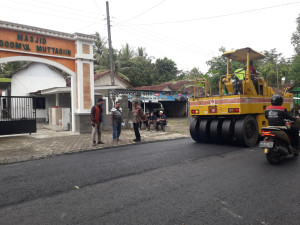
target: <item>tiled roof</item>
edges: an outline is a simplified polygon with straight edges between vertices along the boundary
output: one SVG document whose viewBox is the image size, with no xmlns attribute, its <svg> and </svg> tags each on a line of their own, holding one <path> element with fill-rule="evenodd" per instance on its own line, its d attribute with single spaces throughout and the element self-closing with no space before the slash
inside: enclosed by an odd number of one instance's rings
<svg viewBox="0 0 300 225">
<path fill-rule="evenodd" d="M 107 71 L 103 72 L 102 72 L 94 75 L 94 80 L 97 80 L 104 76 L 108 74 L 110 74 L 110 70 Z M 116 77 L 116 74 L 115 75 Z"/>
<path fill-rule="evenodd" d="M 109 75 L 110 74 L 110 70 L 107 71 L 95 74 L 94 75 L 94 81 L 95 81 L 106 75 Z M 129 87 L 132 88 L 132 85 L 122 78 L 122 77 L 115 73 L 114 76 L 115 74 L 115 78 L 116 77 L 124 83 Z M 67 82 L 67 86 L 70 87 L 71 87 L 71 80 L 68 80 Z"/>
<path fill-rule="evenodd" d="M 188 94 L 193 94 L 194 90 L 192 81 L 187 81 L 181 80 L 183 81 L 173 81 L 165 82 L 157 85 L 147 86 L 137 87 L 134 89 L 139 90 L 147 90 L 158 91 L 162 91 L 166 88 L 168 88 L 172 90 L 173 91 L 188 92 Z"/>
<path fill-rule="evenodd" d="M 106 75 L 109 75 L 110 74 L 110 70 L 107 71 L 103 72 L 102 72 L 94 75 L 94 79 L 95 81 Z M 132 88 L 132 85 L 128 82 L 125 80 L 120 76 L 116 73 L 114 73 L 115 78 L 116 77 L 124 83 L 129 87 Z"/>
</svg>

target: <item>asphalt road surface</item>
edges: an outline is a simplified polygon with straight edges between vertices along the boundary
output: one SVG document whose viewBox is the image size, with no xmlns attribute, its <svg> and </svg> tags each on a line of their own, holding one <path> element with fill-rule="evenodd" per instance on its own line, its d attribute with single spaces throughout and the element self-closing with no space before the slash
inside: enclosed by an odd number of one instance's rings
<svg viewBox="0 0 300 225">
<path fill-rule="evenodd" d="M 136 145 L 117 148 L 72 154 L 14 164 L 0 166 L 0 224 L 110 224 L 114 225 L 173 224 L 183 225 L 198 224 L 295 224 L 300 225 L 300 163 L 299 159 L 288 159 L 276 166 L 269 165 L 264 156 L 262 150 L 257 147 L 247 148 L 209 144 L 197 144 L 188 138 L 176 140 Z"/>
</svg>

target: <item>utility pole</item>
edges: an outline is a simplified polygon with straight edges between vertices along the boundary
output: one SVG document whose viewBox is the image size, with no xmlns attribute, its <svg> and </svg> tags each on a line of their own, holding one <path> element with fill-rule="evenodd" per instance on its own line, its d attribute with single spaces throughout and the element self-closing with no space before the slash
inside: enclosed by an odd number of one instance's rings
<svg viewBox="0 0 300 225">
<path fill-rule="evenodd" d="M 277 89 L 279 89 L 279 82 L 278 69 L 278 65 L 276 68 L 277 82 Z"/>
<path fill-rule="evenodd" d="M 106 1 L 106 5 L 107 21 L 108 35 L 109 51 L 110 65 L 111 81 L 111 85 L 115 85 L 114 78 L 113 60 L 113 53 L 111 39 L 110 22 L 109 7 L 109 3 L 110 2 Z"/>
</svg>

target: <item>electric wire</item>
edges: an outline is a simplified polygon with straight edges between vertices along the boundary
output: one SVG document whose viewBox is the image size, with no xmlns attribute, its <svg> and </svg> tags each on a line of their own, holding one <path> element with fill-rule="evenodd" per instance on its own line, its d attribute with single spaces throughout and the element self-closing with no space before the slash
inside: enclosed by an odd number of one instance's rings
<svg viewBox="0 0 300 225">
<path fill-rule="evenodd" d="M 134 32 L 137 36 L 141 36 L 143 37 L 161 44 L 170 46 L 174 48 L 181 49 L 191 52 L 195 54 L 204 56 L 209 57 L 213 56 L 208 54 L 204 53 L 193 48 L 184 46 L 177 43 L 172 42 L 165 40 L 162 39 L 157 37 L 146 35 L 148 34 L 141 34 L 141 32 L 136 30 L 135 31 L 131 29 L 131 31 L 126 31 L 129 32 Z"/>
<path fill-rule="evenodd" d="M 61 12 L 71 14 L 78 16 L 82 16 L 91 18 L 96 19 L 100 19 L 100 18 L 92 16 L 83 15 L 83 14 L 74 13 L 69 11 L 56 9 L 51 8 L 42 6 L 38 6 L 38 5 L 31 4 L 27 2 L 26 5 L 35 7 L 45 9 L 52 11 Z M 24 5 L 25 4 L 17 1 L 11 0 L 9 1 L 12 2 L 22 4 Z M 96 14 L 95 12 L 94 14 Z"/>
<path fill-rule="evenodd" d="M 56 4 L 55 4 L 52 2 L 47 1 L 47 2 L 42 1 L 38 0 L 30 0 L 36 2 L 37 2 L 48 5 L 52 5 L 60 8 L 66 8 L 78 11 L 82 13 L 89 13 L 87 14 L 94 13 L 92 14 L 96 13 L 93 11 L 89 11 L 75 8 L 62 5 Z"/>
<path fill-rule="evenodd" d="M 164 0 L 162 1 L 148 9 L 137 15 L 130 18 L 131 19 L 124 20 L 127 22 L 134 19 L 139 17 L 145 14 L 154 8 L 160 5 L 167 0 Z"/>
<path fill-rule="evenodd" d="M 275 8 L 296 4 L 300 3 L 300 1 L 295 1 L 297 2 L 292 2 L 283 4 L 266 7 L 249 10 L 248 10 L 237 12 L 227 14 L 212 16 L 205 17 L 192 19 L 179 20 L 175 21 L 170 21 L 153 23 L 143 24 L 132 24 L 135 25 L 141 26 L 156 25 L 173 24 L 177 23 L 181 23 L 197 21 L 211 19 L 220 18 L 224 17 L 233 16 L 246 13 L 250 13 L 252 12 L 265 10 Z M 119 25 L 119 26 L 123 26 L 122 25 Z M 123 25 L 124 26 L 126 26 L 127 25 Z"/>
<path fill-rule="evenodd" d="M 143 47 L 151 49 L 163 57 L 165 54 L 164 54 L 151 46 L 149 46 L 144 42 L 139 39 L 138 38 L 138 42 L 142 43 Z M 134 36 L 133 37 L 132 32 L 128 31 L 122 27 L 123 28 L 119 28 L 121 29 L 128 33 L 132 38 L 136 39 L 136 36 Z"/>
<path fill-rule="evenodd" d="M 177 46 L 181 46 L 182 48 L 189 49 L 196 52 L 196 50 L 198 54 L 201 54 L 206 56 L 210 56 L 210 57 L 217 54 L 216 52 L 208 50 L 203 49 L 197 46 L 193 46 L 191 49 L 190 45 L 185 45 L 184 43 L 175 41 L 173 39 L 166 37 L 165 38 L 162 34 L 156 33 L 152 31 L 148 31 L 147 30 L 142 28 L 140 27 L 131 26 L 126 28 L 139 32 L 138 33 L 137 35 L 140 35 L 142 33 L 146 35 L 146 38 L 152 37 L 158 42 L 164 41 L 164 43 L 168 45 L 171 43 L 173 43 L 172 47 L 173 46 L 175 45 Z M 145 30 L 147 31 L 145 32 Z"/>
<path fill-rule="evenodd" d="M 74 21 L 74 20 L 76 21 L 80 21 L 84 22 L 93 23 L 94 21 L 83 20 L 81 19 L 66 17 L 58 15 L 50 14 L 51 13 L 39 12 L 31 10 L 17 8 L 9 6 L 6 6 L 2 5 L 1 7 L 12 9 L 24 12 L 24 11 L 27 12 L 38 14 L 45 15 L 53 17 L 57 17 L 66 19 Z M 102 23 L 96 22 L 100 24 Z"/>
<path fill-rule="evenodd" d="M 82 27 L 77 30 L 82 30 L 86 28 L 97 24 L 96 21 L 95 23 L 89 24 Z M 102 16 L 105 16 L 103 13 L 95 0 L 93 0 L 93 1 L 97 8 L 100 13 L 104 15 Z M 105 18 L 102 20 L 106 21 L 106 18 Z M 103 24 L 106 25 L 106 24 L 107 23 Z M 104 31 L 103 32 L 104 34 Z"/>
<path fill-rule="evenodd" d="M 199 51 L 195 51 L 190 49 L 183 48 L 176 45 L 172 45 L 167 42 L 162 42 L 158 40 L 153 40 L 153 39 L 146 36 L 145 37 L 156 42 L 161 43 L 164 45 L 167 45 L 172 47 L 175 48 L 182 50 L 186 52 L 188 52 L 198 56 L 199 57 L 211 58 L 213 56 L 210 56 L 199 53 Z M 146 44 L 141 41 L 141 39 L 138 39 L 139 42 L 143 43 L 144 47 L 148 49 L 151 49 L 156 52 L 163 57 L 167 57 L 166 54 L 164 54 L 160 52 L 155 49 L 148 43 Z M 137 33 L 124 29 L 124 27 L 120 27 L 117 29 L 121 29 L 123 30 L 131 36 L 137 39 L 136 37 Z M 188 69 L 183 69 L 186 70 L 190 70 Z M 195 67 L 197 66 L 192 66 Z M 200 63 L 200 60 L 199 61 Z"/>
<path fill-rule="evenodd" d="M 153 38 L 149 37 L 146 33 L 145 35 L 140 33 L 139 31 L 135 31 L 133 30 L 129 31 L 125 29 L 122 27 L 123 30 L 129 33 L 135 33 L 137 35 L 143 36 L 143 37 L 148 39 L 159 43 L 165 45 L 171 46 L 171 47 L 187 51 L 197 55 L 200 55 L 206 57 L 211 57 L 211 55 L 205 54 L 198 51 L 194 49 L 181 46 L 177 44 L 173 44 L 167 41 L 161 40 L 157 38 Z M 147 47 L 146 45 L 145 47 Z"/>
<path fill-rule="evenodd" d="M 95 0 L 93 0 L 94 3 L 99 11 L 102 15 L 105 15 L 100 8 Z"/>
<path fill-rule="evenodd" d="M 75 29 L 79 31 L 86 29 L 84 28 L 87 28 L 93 26 L 97 24 L 97 22 L 93 22 L 95 23 L 88 24 L 79 28 Z"/>
<path fill-rule="evenodd" d="M 133 27 L 132 25 L 131 29 L 134 29 L 153 37 L 160 39 L 158 40 L 164 39 L 167 43 L 171 42 L 177 45 L 179 45 L 187 48 L 191 48 L 190 45 L 186 44 L 182 41 L 177 41 L 172 38 L 165 36 L 161 33 L 159 33 L 152 31 L 146 30 L 145 28 L 139 27 Z M 195 45 L 193 45 L 192 49 L 198 49 L 196 50 L 204 53 L 204 54 L 208 55 L 212 55 L 219 54 L 215 52 L 210 50 L 205 49 Z M 129 28 L 128 26 L 127 28 Z"/>
</svg>

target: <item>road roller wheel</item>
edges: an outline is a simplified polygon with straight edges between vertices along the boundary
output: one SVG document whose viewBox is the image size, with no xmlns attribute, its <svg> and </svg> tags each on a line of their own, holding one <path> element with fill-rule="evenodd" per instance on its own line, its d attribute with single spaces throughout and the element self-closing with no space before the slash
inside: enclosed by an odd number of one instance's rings
<svg viewBox="0 0 300 225">
<path fill-rule="evenodd" d="M 251 147 L 255 145 L 257 143 L 258 137 L 258 126 L 256 121 L 254 117 L 249 115 L 245 117 L 245 118 L 237 120 L 235 124 L 235 127 L 234 132 L 237 139 L 238 143 L 247 147 Z"/>
<path fill-rule="evenodd" d="M 190 134 L 192 139 L 197 142 L 201 142 L 199 132 L 199 119 L 197 118 L 192 118 L 191 122 L 190 123 Z"/>
<path fill-rule="evenodd" d="M 235 121 L 231 119 L 227 119 L 223 121 L 222 126 L 222 137 L 221 137 L 223 142 L 229 144 L 231 144 L 233 142 L 234 130 L 234 123 Z"/>
<path fill-rule="evenodd" d="M 199 136 L 201 141 L 208 142 L 210 141 L 210 123 L 209 119 L 201 119 L 200 121 L 199 128 L 199 132 L 200 136 Z"/>
<path fill-rule="evenodd" d="M 222 124 L 223 120 L 221 119 L 215 119 L 211 121 L 210 126 L 210 136 L 211 140 L 215 143 L 222 143 Z"/>
</svg>

